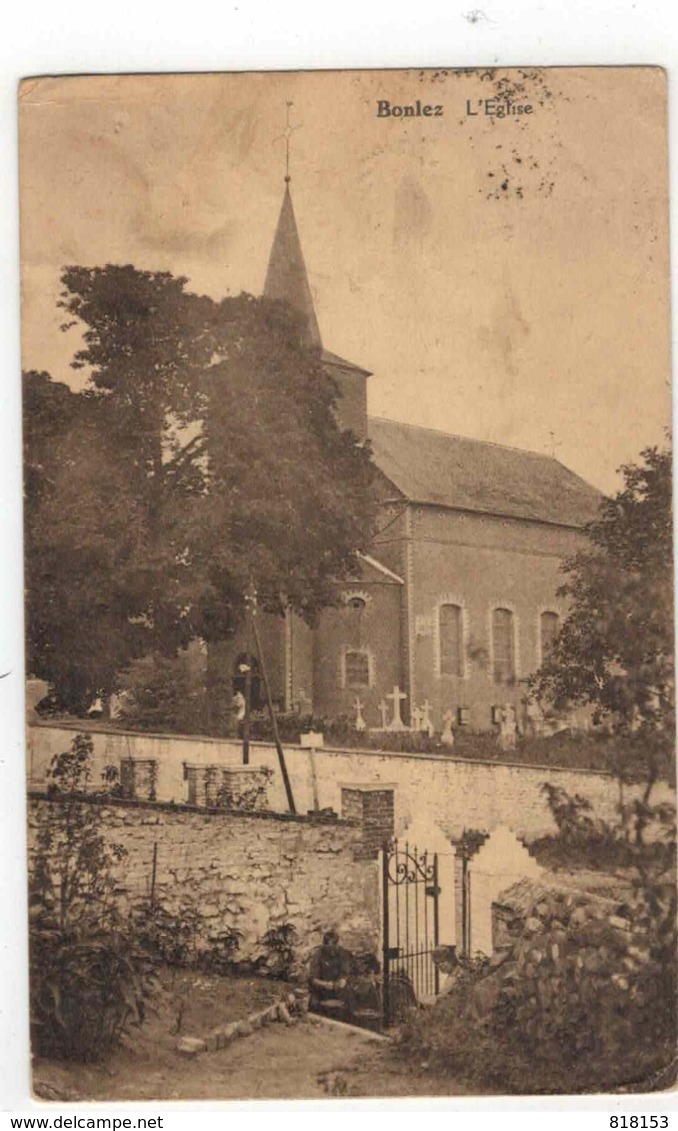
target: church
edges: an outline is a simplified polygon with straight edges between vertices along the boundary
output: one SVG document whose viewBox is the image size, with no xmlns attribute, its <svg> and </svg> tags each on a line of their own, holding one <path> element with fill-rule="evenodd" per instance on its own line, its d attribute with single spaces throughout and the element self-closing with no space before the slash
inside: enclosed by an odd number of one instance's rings
<svg viewBox="0 0 678 1131">
<path fill-rule="evenodd" d="M 541 665 L 566 611 L 556 592 L 561 582 L 560 564 L 584 546 L 583 526 L 595 516 L 602 495 L 554 457 L 367 415 L 367 370 L 325 349 L 316 315 L 287 177 L 264 286 L 266 297 L 286 301 L 305 317 L 309 345 L 321 351 L 323 366 L 339 387 L 338 423 L 371 443 L 377 472 L 378 519 L 375 540 L 361 559 L 361 576 L 350 583 L 338 583 L 337 606 L 325 611 L 313 629 L 291 613 L 284 621 L 262 616 L 260 630 L 273 699 L 280 709 L 320 718 L 361 717 L 369 728 L 386 728 L 400 715 L 406 725 L 422 707 L 438 732 L 446 720 L 473 730 L 491 730 L 501 707 L 512 703 L 520 714 L 526 678 Z M 244 635 L 210 652 L 207 677 L 213 688 L 230 673 L 235 688 L 246 645 Z"/>
</svg>

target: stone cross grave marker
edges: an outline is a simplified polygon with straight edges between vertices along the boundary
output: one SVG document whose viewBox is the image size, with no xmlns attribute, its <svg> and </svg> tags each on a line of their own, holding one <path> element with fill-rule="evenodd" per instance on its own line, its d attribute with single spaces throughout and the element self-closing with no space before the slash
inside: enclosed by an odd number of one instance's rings
<svg viewBox="0 0 678 1131">
<path fill-rule="evenodd" d="M 401 703 L 408 698 L 407 693 L 402 692 L 397 684 L 393 688 L 393 693 L 387 695 L 386 698 L 393 701 L 393 717 L 391 722 L 385 729 L 395 732 L 407 729 L 401 717 Z"/>
<path fill-rule="evenodd" d="M 362 714 L 364 706 L 358 695 L 354 702 L 354 709 L 356 713 L 355 728 L 357 731 L 361 732 L 366 730 L 366 724 Z"/>
</svg>

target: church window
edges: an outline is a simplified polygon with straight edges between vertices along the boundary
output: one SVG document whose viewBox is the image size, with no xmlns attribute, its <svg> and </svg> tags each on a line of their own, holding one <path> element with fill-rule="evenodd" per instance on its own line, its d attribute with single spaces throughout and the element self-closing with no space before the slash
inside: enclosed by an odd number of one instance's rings
<svg viewBox="0 0 678 1131">
<path fill-rule="evenodd" d="M 541 656 L 542 662 L 547 659 L 552 650 L 559 632 L 560 624 L 560 619 L 557 613 L 550 611 L 545 611 L 541 613 L 540 622 L 540 636 Z"/>
<path fill-rule="evenodd" d="M 345 686 L 355 688 L 364 688 L 370 686 L 370 661 L 369 654 L 365 651 L 353 650 L 349 650 L 345 652 L 344 663 Z"/>
<path fill-rule="evenodd" d="M 504 608 L 494 608 L 492 619 L 492 634 L 493 670 L 495 683 L 511 682 L 515 677 L 515 642 L 514 617 L 511 610 Z"/>
<path fill-rule="evenodd" d="M 371 598 L 367 591 L 357 589 L 346 591 L 342 594 L 342 599 L 346 607 L 360 613 L 364 612 L 371 600 Z"/>
<path fill-rule="evenodd" d="M 442 604 L 439 610 L 440 675 L 445 676 L 454 676 L 459 677 L 463 675 L 463 612 L 461 606 L 454 604 Z"/>
</svg>

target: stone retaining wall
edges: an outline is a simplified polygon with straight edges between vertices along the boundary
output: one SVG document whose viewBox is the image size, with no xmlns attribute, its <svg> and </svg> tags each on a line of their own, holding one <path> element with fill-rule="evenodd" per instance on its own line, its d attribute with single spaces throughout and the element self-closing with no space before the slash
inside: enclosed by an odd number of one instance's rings
<svg viewBox="0 0 678 1131">
<path fill-rule="evenodd" d="M 155 901 L 176 914 L 185 905 L 195 905 L 204 919 L 208 938 L 231 926 L 243 934 L 237 959 L 255 959 L 262 951 L 260 940 L 269 929 L 288 923 L 296 927 L 298 955 L 303 959 L 322 941 L 322 933 L 331 926 L 339 929 L 343 943 L 353 951 L 377 951 L 379 941 L 378 863 L 362 854 L 362 827 L 356 823 L 297 818 L 273 814 L 187 809 L 164 804 L 93 799 L 77 801 L 79 805 L 96 806 L 106 841 L 122 845 L 128 852 L 118 869 L 118 895 L 124 906 L 133 906 L 149 899 L 155 845 L 157 846 Z M 65 805 L 65 801 L 33 792 L 29 797 L 29 863 L 35 854 L 38 823 L 47 817 L 51 806 Z"/>
</svg>

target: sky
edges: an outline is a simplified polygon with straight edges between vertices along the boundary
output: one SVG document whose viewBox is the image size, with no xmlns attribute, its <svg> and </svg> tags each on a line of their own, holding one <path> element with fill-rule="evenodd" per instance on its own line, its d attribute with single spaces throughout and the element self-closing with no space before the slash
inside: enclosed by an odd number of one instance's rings
<svg viewBox="0 0 678 1131">
<path fill-rule="evenodd" d="M 661 69 L 622 67 L 494 71 L 404 71 L 126 76 L 28 80 L 20 96 L 20 162 L 23 364 L 78 387 L 84 378 L 68 364 L 79 344 L 77 330 L 62 332 L 58 299 L 63 266 L 122 263 L 189 276 L 190 289 L 214 296 L 261 292 L 284 186 L 286 103 L 291 102 L 291 190 L 324 347 L 370 370 L 368 408 L 375 415 L 552 454 L 604 491 L 620 486 L 616 469 L 650 444 L 661 443 L 670 418 L 670 358 L 666 80 Z M 442 107 L 428 116 L 378 116 L 378 104 Z M 506 99 L 524 112 L 496 116 Z"/>
</svg>

